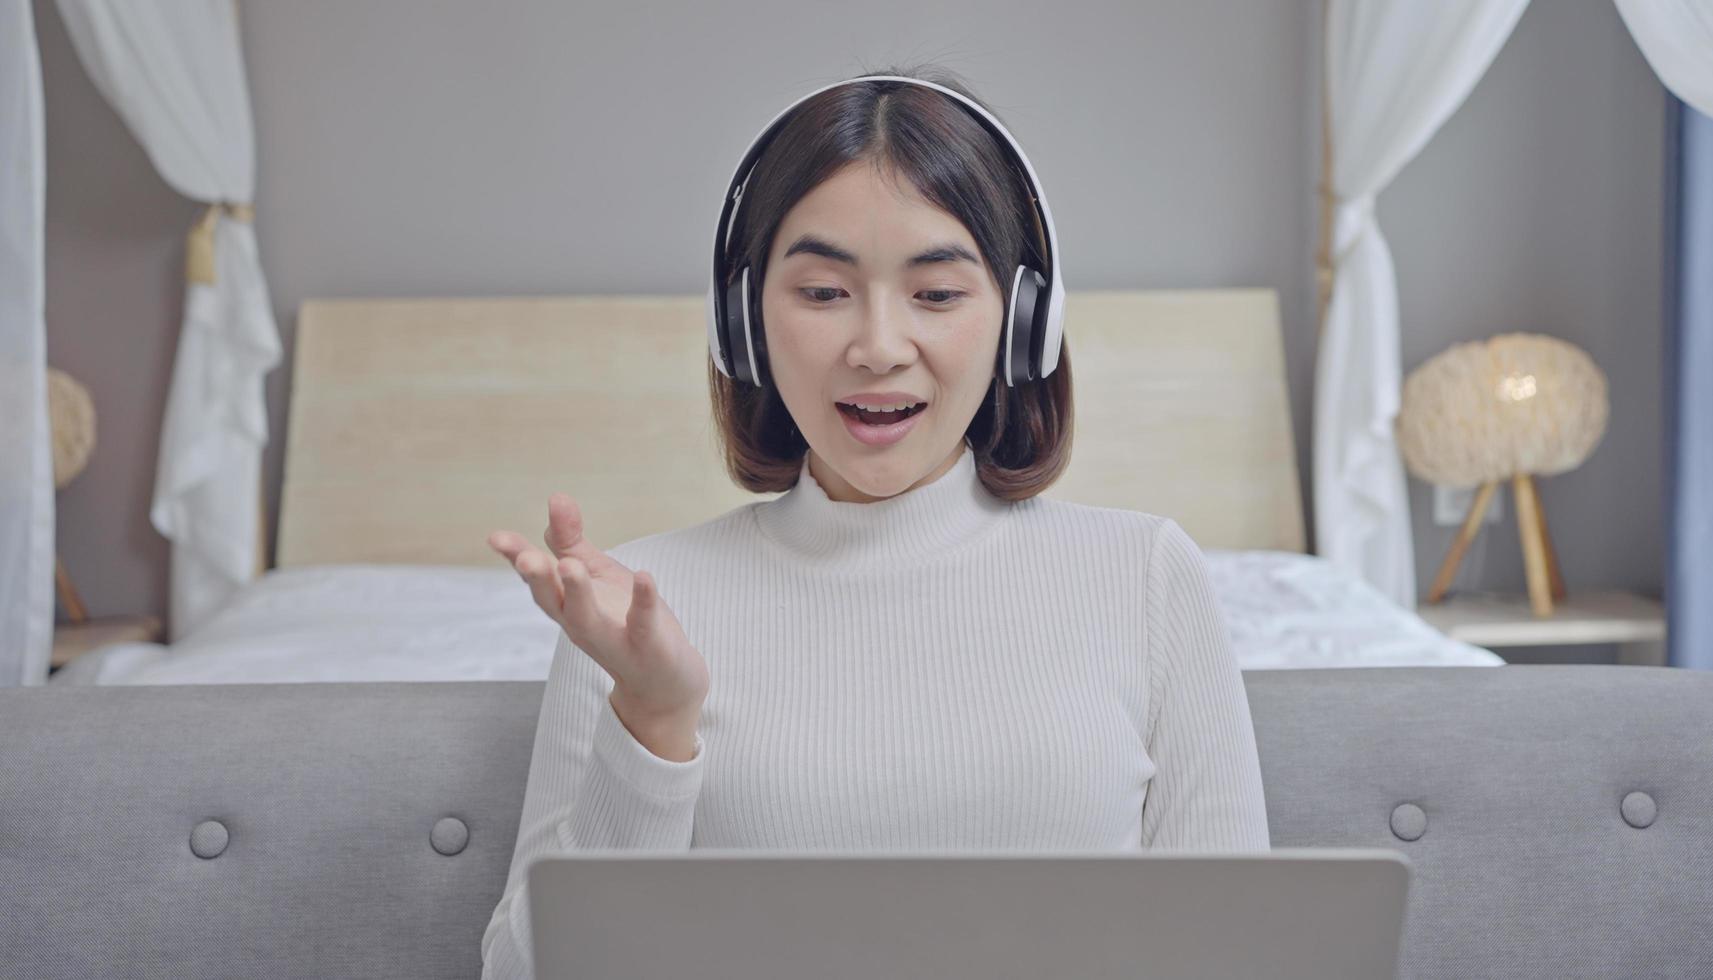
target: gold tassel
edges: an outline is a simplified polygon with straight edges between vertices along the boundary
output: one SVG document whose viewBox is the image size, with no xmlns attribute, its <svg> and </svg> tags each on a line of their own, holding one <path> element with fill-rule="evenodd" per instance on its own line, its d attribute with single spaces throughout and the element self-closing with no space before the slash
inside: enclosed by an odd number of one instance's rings
<svg viewBox="0 0 1713 980">
<path fill-rule="evenodd" d="M 253 221 L 254 213 L 253 206 L 245 203 L 217 202 L 208 205 L 201 218 L 188 233 L 186 258 L 187 266 L 186 276 L 189 283 L 212 284 L 215 280 L 214 239 L 215 230 L 222 208 L 231 219 L 247 222 Z"/>
</svg>

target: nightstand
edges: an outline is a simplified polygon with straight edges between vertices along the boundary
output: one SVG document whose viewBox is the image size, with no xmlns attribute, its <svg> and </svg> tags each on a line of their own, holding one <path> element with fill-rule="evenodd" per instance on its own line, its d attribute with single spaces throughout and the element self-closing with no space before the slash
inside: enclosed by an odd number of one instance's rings
<svg viewBox="0 0 1713 980">
<path fill-rule="evenodd" d="M 1619 665 L 1665 666 L 1666 627 L 1664 606 L 1655 599 L 1622 592 L 1572 594 L 1555 602 L 1551 616 L 1535 617 L 1526 594 L 1457 593 L 1437 604 L 1419 603 L 1416 613 L 1452 638 L 1499 652 L 1502 647 L 1617 643 Z"/>
<path fill-rule="evenodd" d="M 56 623 L 49 671 L 64 665 L 84 653 L 104 645 L 125 642 L 159 642 L 162 637 L 162 623 L 158 617 L 149 614 L 93 618 L 78 622 Z"/>
</svg>

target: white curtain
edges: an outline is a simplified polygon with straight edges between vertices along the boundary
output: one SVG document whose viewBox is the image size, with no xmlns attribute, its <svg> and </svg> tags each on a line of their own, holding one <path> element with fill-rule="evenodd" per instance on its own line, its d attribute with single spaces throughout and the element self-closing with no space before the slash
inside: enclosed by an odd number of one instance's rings
<svg viewBox="0 0 1713 980">
<path fill-rule="evenodd" d="M 46 397 L 44 310 L 44 139 L 41 73 L 30 0 L 0 0 L 0 687 L 45 684 L 51 653 L 53 614 L 54 499 Z"/>
<path fill-rule="evenodd" d="M 176 638 L 193 629 L 256 573 L 260 514 L 259 459 L 268 436 L 263 380 L 280 358 L 280 344 L 250 219 L 255 173 L 253 128 L 234 0 L 59 0 L 58 6 L 78 56 L 97 87 L 117 111 L 168 184 L 188 197 L 211 204 L 187 242 L 187 294 L 158 457 L 150 521 L 173 542 L 170 599 L 171 635 Z"/>
<path fill-rule="evenodd" d="M 1327 0 L 1326 69 L 1335 213 L 1332 246 L 1333 285 L 1318 347 L 1314 389 L 1313 460 L 1317 554 L 1364 578 L 1408 609 L 1416 605 L 1413 543 L 1405 476 L 1394 433 L 1401 383 L 1397 282 L 1391 256 L 1375 217 L 1375 199 L 1465 99 L 1510 34 L 1528 0 Z"/>
<path fill-rule="evenodd" d="M 1617 0 L 1617 7 L 1623 20 L 1652 68 L 1666 87 L 1678 98 L 1706 116 L 1713 117 L 1713 0 Z"/>
</svg>

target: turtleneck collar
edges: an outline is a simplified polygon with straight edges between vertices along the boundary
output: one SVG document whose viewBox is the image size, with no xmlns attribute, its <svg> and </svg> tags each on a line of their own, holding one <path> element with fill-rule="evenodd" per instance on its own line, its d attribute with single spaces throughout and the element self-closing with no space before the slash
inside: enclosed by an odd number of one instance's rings
<svg viewBox="0 0 1713 980">
<path fill-rule="evenodd" d="M 878 501 L 864 503 L 833 501 L 811 473 L 806 452 L 798 482 L 781 496 L 757 505 L 755 512 L 761 531 L 790 555 L 812 564 L 848 569 L 908 564 L 964 546 L 991 530 L 1012 507 L 1012 502 L 993 496 L 980 481 L 973 451 L 966 442 L 956 463 L 935 481 Z"/>
</svg>

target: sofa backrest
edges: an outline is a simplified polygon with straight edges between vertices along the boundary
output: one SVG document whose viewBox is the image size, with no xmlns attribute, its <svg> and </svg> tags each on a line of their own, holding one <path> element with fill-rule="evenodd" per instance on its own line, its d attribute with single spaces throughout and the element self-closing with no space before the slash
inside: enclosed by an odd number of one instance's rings
<svg viewBox="0 0 1713 980">
<path fill-rule="evenodd" d="M 481 937 L 507 877 L 544 684 L 494 681 L 0 688 L 0 974 L 46 978 L 132 975 L 477 978 Z M 1404 933 L 1401 977 L 1706 976 L 1713 972 L 1713 676 L 1668 668 L 1557 665 L 1246 671 L 1275 846 L 1390 846 L 1412 861 L 1412 890 Z"/>
</svg>

